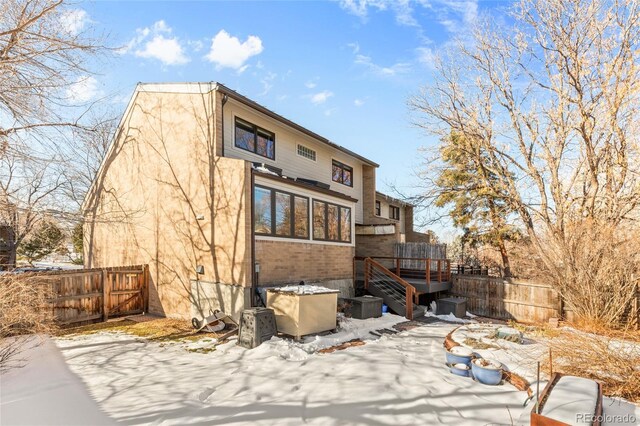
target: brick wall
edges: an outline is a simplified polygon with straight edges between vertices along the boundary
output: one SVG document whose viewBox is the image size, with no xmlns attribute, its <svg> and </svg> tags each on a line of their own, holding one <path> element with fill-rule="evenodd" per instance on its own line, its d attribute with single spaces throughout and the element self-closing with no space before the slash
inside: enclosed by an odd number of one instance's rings
<svg viewBox="0 0 640 426">
<path fill-rule="evenodd" d="M 274 284 L 297 283 L 301 281 L 310 282 L 317 282 L 325 280 L 351 279 L 353 272 L 353 258 L 355 251 L 354 246 L 332 245 L 280 241 L 256 240 L 255 249 L 256 262 L 260 264 L 259 286 Z"/>
</svg>

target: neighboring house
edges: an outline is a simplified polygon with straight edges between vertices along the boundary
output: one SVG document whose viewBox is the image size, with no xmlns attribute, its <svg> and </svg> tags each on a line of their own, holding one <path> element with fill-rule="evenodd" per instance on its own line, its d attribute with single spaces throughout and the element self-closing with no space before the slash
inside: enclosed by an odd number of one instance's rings
<svg viewBox="0 0 640 426">
<path fill-rule="evenodd" d="M 138 84 L 125 112 L 113 141 L 83 205 L 85 220 L 85 267 L 96 267 L 144 263 L 150 265 L 150 311 L 164 315 L 185 318 L 217 308 L 234 315 L 255 303 L 255 287 L 301 282 L 315 283 L 340 290 L 344 295 L 353 293 L 353 259 L 356 254 L 360 226 L 387 223 L 392 224 L 398 242 L 414 240 L 412 206 L 375 192 L 375 173 L 377 164 L 298 125 L 218 83 L 180 83 L 176 84 Z M 381 215 L 393 206 L 400 208 L 395 217 L 378 217 L 375 213 L 376 200 L 381 202 Z"/>
<path fill-rule="evenodd" d="M 367 209 L 368 213 L 362 223 L 356 224 L 356 255 L 360 257 L 376 256 L 387 257 L 396 257 L 395 248 L 397 243 L 430 243 L 430 235 L 416 232 L 413 225 L 414 215 L 414 206 L 406 202 L 376 191 L 372 210 Z"/>
<path fill-rule="evenodd" d="M 7 270 L 15 267 L 15 257 L 13 239 L 14 241 L 14 234 L 12 226 L 0 224 L 0 271 Z"/>
</svg>

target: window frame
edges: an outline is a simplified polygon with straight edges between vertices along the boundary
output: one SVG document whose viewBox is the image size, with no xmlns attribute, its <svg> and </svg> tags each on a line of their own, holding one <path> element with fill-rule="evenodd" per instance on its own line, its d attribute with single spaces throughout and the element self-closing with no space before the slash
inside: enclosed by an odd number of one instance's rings
<svg viewBox="0 0 640 426">
<path fill-rule="evenodd" d="M 313 203 L 319 203 L 323 204 L 324 218 L 324 232 L 325 238 L 315 238 L 313 231 L 315 231 L 315 223 L 314 225 L 314 229 L 310 232 L 312 240 L 319 241 L 343 244 L 351 244 L 353 239 L 353 211 L 352 207 L 342 205 L 327 201 L 313 198 Z M 337 220 L 338 222 L 338 239 L 336 240 L 328 238 L 329 234 L 329 230 L 328 211 L 329 205 L 336 207 L 338 212 Z M 350 218 L 349 223 L 349 240 L 342 240 L 342 209 L 348 209 Z M 311 212 L 311 216 L 314 217 L 314 208 L 312 204 Z"/>
<path fill-rule="evenodd" d="M 375 215 L 379 217 L 381 216 L 381 202 L 377 200 L 375 202 Z"/>
<path fill-rule="evenodd" d="M 252 221 L 252 225 L 256 236 L 274 237 L 277 238 L 303 240 L 309 240 L 312 236 L 310 223 L 312 210 L 310 209 L 311 201 L 309 197 L 295 193 L 258 184 L 254 184 L 253 194 L 255 194 L 255 188 L 259 188 L 270 192 L 270 197 L 271 207 L 270 211 L 271 217 L 271 233 L 255 232 L 255 213 L 253 214 Z M 286 194 L 290 196 L 289 204 L 293 214 L 289 225 L 290 235 L 280 235 L 276 233 L 277 222 L 276 215 L 276 193 Z M 295 221 L 296 223 L 296 214 L 295 203 L 296 197 L 307 201 L 306 218 L 307 237 L 296 236 Z"/>
<path fill-rule="evenodd" d="M 297 143 L 296 150 L 297 155 L 310 161 L 317 162 L 317 151 L 307 146 L 300 143 Z M 313 153 L 313 158 L 311 158 L 300 153 L 300 148 L 303 148 L 303 150 L 307 150 L 312 153 Z"/>
<path fill-rule="evenodd" d="M 332 181 L 349 187 L 353 187 L 354 177 L 354 171 L 353 167 L 334 159 L 332 159 L 331 179 Z M 340 180 L 334 180 L 333 167 L 337 167 L 341 169 Z M 345 170 L 350 171 L 351 175 L 351 180 L 350 184 L 344 183 L 344 174 Z"/>
<path fill-rule="evenodd" d="M 400 219 L 400 207 L 395 206 L 390 204 L 389 207 L 389 219 L 391 219 L 399 221 Z M 397 218 L 396 215 L 393 213 L 396 213 L 397 211 Z"/>
<path fill-rule="evenodd" d="M 233 133 L 234 137 L 234 147 L 241 150 L 251 153 L 255 155 L 275 161 L 276 159 L 276 137 L 275 133 L 254 124 L 246 120 L 236 116 L 234 118 L 234 129 Z M 253 134 L 253 145 L 254 151 L 237 145 L 236 131 L 239 122 L 242 127 L 248 127 L 252 128 Z M 260 154 L 258 151 L 258 132 L 261 132 L 268 136 L 271 136 L 273 143 L 273 157 L 268 157 L 270 156 Z"/>
</svg>

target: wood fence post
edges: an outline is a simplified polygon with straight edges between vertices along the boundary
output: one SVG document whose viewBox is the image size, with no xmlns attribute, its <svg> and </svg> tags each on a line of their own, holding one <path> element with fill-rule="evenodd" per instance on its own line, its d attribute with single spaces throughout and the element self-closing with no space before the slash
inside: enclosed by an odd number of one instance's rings
<svg viewBox="0 0 640 426">
<path fill-rule="evenodd" d="M 110 284 L 107 279 L 108 273 L 106 269 L 101 269 L 101 276 L 103 295 L 103 321 L 107 321 L 109 316 L 110 298 L 111 288 Z"/>
<path fill-rule="evenodd" d="M 442 282 L 442 260 L 438 260 L 437 263 L 437 270 L 438 282 Z"/>
<path fill-rule="evenodd" d="M 149 309 L 149 294 L 150 280 L 149 265 L 145 263 L 143 270 L 144 281 L 143 306 L 143 311 L 144 313 L 148 313 Z"/>
<path fill-rule="evenodd" d="M 425 270 L 426 276 L 426 282 L 428 286 L 430 283 L 430 276 L 431 270 L 430 272 L 431 264 L 431 259 L 427 257 L 426 262 Z"/>
</svg>

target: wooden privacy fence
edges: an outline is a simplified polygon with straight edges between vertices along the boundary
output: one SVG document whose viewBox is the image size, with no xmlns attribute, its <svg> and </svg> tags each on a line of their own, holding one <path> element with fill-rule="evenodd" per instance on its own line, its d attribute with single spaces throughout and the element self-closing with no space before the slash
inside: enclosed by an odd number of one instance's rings
<svg viewBox="0 0 640 426">
<path fill-rule="evenodd" d="M 549 318 L 561 316 L 562 308 L 562 303 L 559 293 L 548 285 L 517 281 L 508 281 L 498 277 L 462 275 L 453 275 L 451 295 L 467 298 L 467 311 L 477 315 L 493 318 L 526 322 L 547 322 Z"/>
<path fill-rule="evenodd" d="M 148 300 L 149 274 L 147 265 L 128 266 L 38 273 L 34 275 L 38 282 L 51 287 L 51 293 L 55 296 L 50 300 L 50 305 L 56 319 L 62 326 L 78 325 L 89 322 L 104 321 L 111 317 L 141 313 L 148 311 Z"/>
<path fill-rule="evenodd" d="M 446 244 L 412 243 L 396 243 L 394 247 L 395 257 L 398 258 L 403 258 L 402 262 L 400 266 L 402 269 L 421 270 L 425 268 L 424 260 L 419 259 L 447 259 L 446 252 Z M 437 266 L 434 262 L 430 267 L 432 270 Z"/>
<path fill-rule="evenodd" d="M 453 296 L 464 297 L 467 301 L 467 311 L 477 315 L 506 320 L 510 319 L 523 322 L 546 322 L 551 318 L 564 318 L 570 321 L 573 319 L 573 312 L 565 307 L 559 294 L 552 286 L 522 281 L 508 280 L 498 277 L 471 275 L 454 275 L 452 277 L 452 287 L 450 292 Z M 637 328 L 640 326 L 640 290 L 636 290 L 636 297 L 625 312 L 626 320 Z"/>
</svg>

